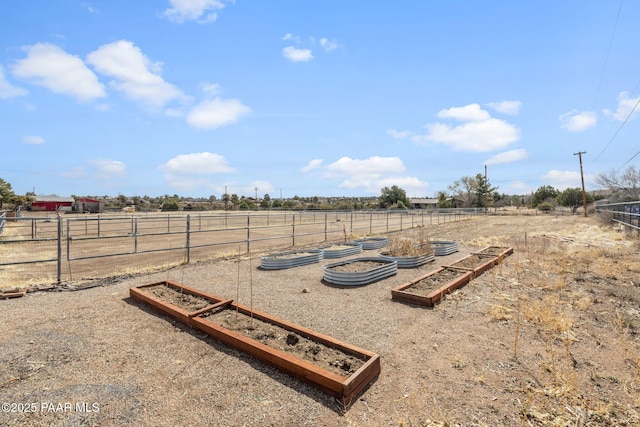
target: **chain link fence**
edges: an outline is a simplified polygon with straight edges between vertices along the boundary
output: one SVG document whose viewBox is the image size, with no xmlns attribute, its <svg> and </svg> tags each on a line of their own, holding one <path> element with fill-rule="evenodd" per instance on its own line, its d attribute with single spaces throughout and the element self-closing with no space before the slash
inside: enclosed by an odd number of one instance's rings
<svg viewBox="0 0 640 427">
<path fill-rule="evenodd" d="M 298 247 L 308 247 L 355 239 L 461 220 L 485 214 L 483 209 L 436 209 L 438 210 L 382 211 L 226 212 L 189 213 L 115 215 L 111 214 L 28 216 L 6 218 L 3 232 L 0 236 L 0 287 L 37 285 L 127 275 L 168 268 L 173 266 L 250 253 L 265 253 Z"/>
</svg>

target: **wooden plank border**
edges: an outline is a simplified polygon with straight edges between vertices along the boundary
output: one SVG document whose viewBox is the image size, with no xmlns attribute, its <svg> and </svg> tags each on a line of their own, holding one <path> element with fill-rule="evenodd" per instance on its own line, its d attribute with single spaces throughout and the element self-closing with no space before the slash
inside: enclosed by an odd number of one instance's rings
<svg viewBox="0 0 640 427">
<path fill-rule="evenodd" d="M 130 295 L 134 300 L 144 303 L 169 316 L 253 357 L 303 381 L 339 399 L 347 407 L 381 372 L 380 356 L 375 353 L 326 335 L 248 307 L 171 281 L 166 281 L 130 288 Z M 361 359 L 365 362 L 357 371 L 348 376 L 342 376 L 285 352 L 271 347 L 237 332 L 228 329 L 201 316 L 205 313 L 216 308 L 233 310 L 296 333 L 308 339 Z M 164 285 L 188 294 L 206 299 L 213 304 L 199 310 L 190 312 L 160 299 L 143 290 L 151 286 Z"/>
</svg>

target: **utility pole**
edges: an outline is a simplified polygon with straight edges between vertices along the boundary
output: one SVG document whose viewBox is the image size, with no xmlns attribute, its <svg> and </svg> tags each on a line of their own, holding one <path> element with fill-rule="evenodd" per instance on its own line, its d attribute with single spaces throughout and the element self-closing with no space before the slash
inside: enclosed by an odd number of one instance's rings
<svg viewBox="0 0 640 427">
<path fill-rule="evenodd" d="M 258 186 L 254 187 L 255 192 L 256 208 L 257 210 L 259 205 L 258 202 L 258 195 L 257 190 L 258 192 L 258 187 L 256 187 Z"/>
<path fill-rule="evenodd" d="M 225 184 L 225 192 L 224 197 L 225 207 L 225 211 L 227 210 L 228 200 L 229 198 L 227 192 L 227 187 Z"/>
<path fill-rule="evenodd" d="M 487 194 L 488 185 L 487 184 L 487 166 L 485 163 L 484 168 L 484 186 L 483 190 L 484 196 L 484 203 L 485 213 L 488 211 L 487 200 L 488 195 Z"/>
<path fill-rule="evenodd" d="M 580 168 L 581 177 L 583 202 L 584 216 L 587 217 L 587 204 L 585 188 L 583 172 L 582 159 L 582 154 L 586 154 L 586 151 L 581 151 L 573 154 L 579 156 Z"/>
</svg>

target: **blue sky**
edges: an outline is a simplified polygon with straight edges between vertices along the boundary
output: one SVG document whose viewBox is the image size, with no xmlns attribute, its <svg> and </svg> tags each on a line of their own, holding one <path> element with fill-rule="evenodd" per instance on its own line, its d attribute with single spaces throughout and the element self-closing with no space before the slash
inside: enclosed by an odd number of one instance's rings
<svg viewBox="0 0 640 427">
<path fill-rule="evenodd" d="M 32 1 L 9 2 L 0 12 L 0 106 L 2 160 L 1 178 L 11 183 L 16 194 L 99 195 L 174 195 L 205 197 L 231 194 L 284 196 L 378 196 L 381 188 L 399 185 L 411 196 L 433 196 L 464 176 L 476 176 L 487 164 L 489 180 L 504 194 L 526 194 L 545 184 L 561 189 L 581 186 L 577 151 L 587 151 L 583 158 L 587 189 L 597 189 L 594 179 L 597 173 L 640 165 L 640 156 L 628 162 L 638 150 L 640 86 L 640 2 L 591 0 L 330 1 L 163 0 L 149 1 Z"/>
</svg>

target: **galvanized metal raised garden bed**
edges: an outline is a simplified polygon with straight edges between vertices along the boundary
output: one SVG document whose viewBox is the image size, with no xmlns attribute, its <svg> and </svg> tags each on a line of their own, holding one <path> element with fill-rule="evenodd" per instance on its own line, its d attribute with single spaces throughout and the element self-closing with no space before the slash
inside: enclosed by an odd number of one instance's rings
<svg viewBox="0 0 640 427">
<path fill-rule="evenodd" d="M 394 260 L 398 263 L 398 268 L 416 268 L 421 266 L 429 262 L 435 261 L 435 252 L 425 253 L 413 256 L 411 255 L 400 256 L 396 256 L 390 255 L 390 252 L 381 252 L 380 255 Z"/>
<path fill-rule="evenodd" d="M 441 267 L 437 269 L 397 287 L 391 290 L 392 300 L 404 302 L 423 306 L 432 307 L 442 299 L 447 294 L 467 284 L 471 279 L 474 274 L 470 271 L 464 271 L 445 267 Z"/>
<path fill-rule="evenodd" d="M 323 251 L 318 249 L 313 250 L 285 252 L 261 257 L 261 268 L 267 270 L 274 270 L 291 268 L 320 262 L 323 258 Z"/>
<path fill-rule="evenodd" d="M 340 258 L 348 256 L 355 255 L 361 253 L 363 249 L 362 244 L 354 242 L 347 242 L 343 243 L 339 243 L 324 247 L 319 248 L 323 253 L 323 259 L 329 259 Z"/>
<path fill-rule="evenodd" d="M 341 400 L 344 405 L 348 405 L 371 382 L 380 374 L 380 358 L 377 354 L 312 330 L 286 321 L 243 305 L 170 281 L 165 281 L 131 288 L 129 293 L 133 299 L 148 305 L 162 313 L 199 330 L 222 342 L 248 354 L 255 358 L 299 379 Z M 232 320 L 238 316 L 250 319 L 251 322 L 259 322 L 288 333 L 284 346 L 295 345 L 300 341 L 307 340 L 313 343 L 316 352 L 326 351 L 338 352 L 343 359 L 350 361 L 333 370 L 264 343 L 245 334 L 225 327 L 216 321 L 222 313 Z M 351 366 L 353 360 L 359 363 Z"/>
<path fill-rule="evenodd" d="M 389 239 L 384 237 L 370 237 L 372 238 L 357 239 L 352 242 L 358 243 L 362 245 L 363 250 L 370 250 L 379 249 L 387 246 L 389 242 Z"/>
<path fill-rule="evenodd" d="M 398 266 L 396 261 L 392 259 L 383 257 L 364 257 L 325 265 L 323 280 L 328 283 L 332 284 L 348 286 L 359 286 L 368 284 L 397 274 L 397 270 Z"/>
<path fill-rule="evenodd" d="M 459 248 L 457 242 L 451 241 L 433 241 L 429 242 L 434 250 L 436 256 L 446 256 L 458 252 Z"/>
</svg>

